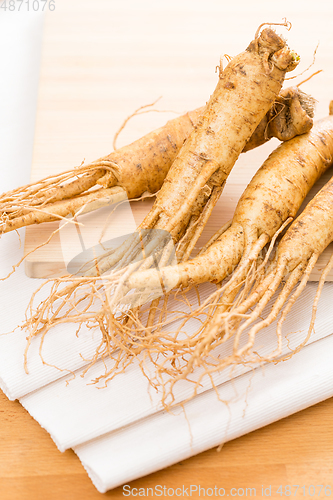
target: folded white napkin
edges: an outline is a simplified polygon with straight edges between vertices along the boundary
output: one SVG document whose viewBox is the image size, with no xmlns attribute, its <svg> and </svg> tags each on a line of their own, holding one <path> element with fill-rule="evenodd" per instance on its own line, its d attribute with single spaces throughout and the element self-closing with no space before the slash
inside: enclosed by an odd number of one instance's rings
<svg viewBox="0 0 333 500">
<path fill-rule="evenodd" d="M 24 354 L 27 344 L 27 332 L 17 327 L 25 320 L 25 312 L 32 294 L 43 282 L 42 280 L 30 279 L 24 274 L 24 265 L 21 265 L 8 279 L 0 282 L 0 312 L 1 316 L 0 355 L 0 386 L 9 399 L 16 399 L 66 374 L 66 370 L 74 370 L 86 364 L 83 358 L 91 358 L 100 340 L 100 334 L 83 329 L 77 338 L 74 325 L 67 325 L 57 328 L 45 337 L 45 345 L 42 352 L 45 362 L 50 365 L 43 364 L 39 351 L 40 342 L 32 342 L 28 355 L 28 365 L 29 375 L 24 372 Z M 0 240 L 0 249 L 2 258 L 0 262 L 0 278 L 6 276 L 11 269 L 22 257 L 23 249 L 17 234 L 13 232 L 3 235 Z M 46 288 L 39 296 L 40 300 L 47 296 L 48 291 Z M 8 334 L 15 329 L 14 333 Z"/>
<path fill-rule="evenodd" d="M 119 374 L 105 387 L 100 383 L 101 390 L 90 382 L 105 372 L 104 362 L 98 361 L 88 372 L 83 379 L 81 375 L 82 370 L 77 370 L 75 379 L 68 382 L 69 377 L 62 378 L 35 392 L 22 397 L 20 401 L 33 417 L 50 433 L 60 450 L 72 447 L 152 414 L 162 409 L 160 404 L 161 394 L 154 391 L 149 385 L 136 362 L 129 366 L 124 373 Z M 317 283 L 310 283 L 295 305 L 285 324 L 284 331 L 288 333 L 294 331 L 283 341 L 283 353 L 285 354 L 296 348 L 305 338 L 309 323 L 314 295 L 317 287 Z M 333 283 L 328 283 L 324 289 L 319 305 L 315 330 L 309 342 L 313 342 L 333 333 L 332 295 L 333 291 Z M 276 347 L 275 324 L 262 331 L 257 337 L 255 350 L 262 355 L 272 353 Z M 219 385 L 250 370 L 250 366 L 238 366 L 213 374 L 214 384 Z M 175 385 L 174 392 L 177 402 L 184 401 L 193 394 L 193 384 L 182 380 Z M 200 393 L 212 388 L 210 379 L 206 377 L 198 391 Z M 232 352 L 232 339 L 224 347 L 217 350 L 221 353 Z M 147 370 L 154 368 L 146 361 Z M 195 379 L 197 375 L 193 374 L 190 379 Z"/>
<path fill-rule="evenodd" d="M 306 347 L 289 361 L 255 370 L 254 374 L 239 377 L 218 387 L 220 398 L 231 402 L 228 406 L 220 401 L 213 390 L 208 391 L 185 404 L 186 417 L 180 408 L 177 414 L 161 413 L 150 416 L 131 425 L 85 444 L 75 447 L 75 451 L 79 457 L 96 487 L 101 493 L 163 468 L 232 439 L 252 431 L 330 397 L 333 393 L 333 366 L 332 361 L 333 335 Z"/>
</svg>

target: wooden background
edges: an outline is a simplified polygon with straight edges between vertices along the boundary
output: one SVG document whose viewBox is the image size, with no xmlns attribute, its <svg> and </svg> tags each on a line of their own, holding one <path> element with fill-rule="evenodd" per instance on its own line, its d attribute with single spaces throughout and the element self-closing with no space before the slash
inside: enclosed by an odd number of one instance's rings
<svg viewBox="0 0 333 500">
<path fill-rule="evenodd" d="M 198 484 L 206 488 L 216 485 L 227 489 L 256 487 L 257 497 L 261 497 L 261 487 L 272 485 L 272 499 L 284 498 L 274 493 L 279 485 L 311 485 L 330 484 L 333 496 L 333 398 L 226 444 L 219 453 L 213 449 L 163 470 L 130 483 L 131 488 L 154 488 L 156 484 L 173 488 Z M 1 394 L 0 399 L 0 500 L 96 500 L 104 498 L 117 499 L 124 498 L 121 487 L 102 495 L 95 489 L 78 459 L 72 450 L 60 453 L 47 433 L 27 413 L 18 402 L 10 402 Z M 293 498 L 310 498 L 301 494 Z M 194 494 L 191 498 L 200 498 Z M 321 498 L 328 498 L 321 494 Z"/>
<path fill-rule="evenodd" d="M 113 136 L 122 121 L 137 108 L 163 96 L 157 105 L 158 109 L 182 112 L 195 108 L 207 100 L 216 83 L 215 67 L 224 53 L 232 55 L 244 49 L 259 24 L 266 21 L 279 22 L 285 15 L 293 24 L 293 30 L 286 34 L 292 47 L 303 57 L 300 72 L 311 63 L 318 40 L 320 44 L 313 70 L 324 69 L 323 73 L 304 85 L 304 90 L 312 93 L 318 101 L 317 117 L 326 115 L 333 87 L 331 11 L 328 2 L 319 3 L 315 13 L 311 2 L 280 2 L 275 11 L 261 0 L 253 7 L 239 0 L 227 5 L 219 0 L 198 1 L 180 0 L 143 1 L 125 0 L 56 0 L 56 10 L 46 17 L 32 176 L 32 180 L 79 165 L 83 159 L 90 161 L 110 152 Z M 216 484 L 227 489 L 257 487 L 257 496 L 261 496 L 261 487 L 272 485 L 272 498 L 281 498 L 275 491 L 278 486 L 290 484 L 309 485 L 330 484 L 333 496 L 333 398 L 288 418 L 226 444 L 219 453 L 212 450 L 132 483 L 132 487 L 153 487 L 158 484 L 174 487 L 193 484 L 209 487 Z M 123 498 L 121 487 L 102 496 L 97 492 L 74 453 L 70 450 L 61 455 L 48 435 L 17 402 L 10 402 L 1 394 L 0 401 L 0 499 L 72 499 Z M 175 113 L 152 113 L 133 119 L 120 138 L 119 145 L 128 143 L 173 117 Z M 243 183 L 247 182 L 275 144 L 258 149 L 243 156 L 237 166 Z M 219 206 L 227 206 L 222 215 L 228 220 L 242 188 L 233 173 Z"/>
</svg>

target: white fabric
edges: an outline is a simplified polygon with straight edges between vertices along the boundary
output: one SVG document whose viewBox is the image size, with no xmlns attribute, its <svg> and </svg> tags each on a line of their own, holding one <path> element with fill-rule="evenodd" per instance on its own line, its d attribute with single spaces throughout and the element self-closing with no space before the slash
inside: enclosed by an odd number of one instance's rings
<svg viewBox="0 0 333 500">
<path fill-rule="evenodd" d="M 60 449 L 73 446 L 98 489 L 103 492 L 108 489 L 171 464 L 309 406 L 333 394 L 331 351 L 333 346 L 332 327 L 333 312 L 330 303 L 333 284 L 325 284 L 320 304 L 313 345 L 307 347 L 290 361 L 241 375 L 233 382 L 225 382 L 229 373 L 216 375 L 216 383 L 225 383 L 218 388 L 222 398 L 229 400 L 237 393 L 237 400 L 230 405 L 230 411 L 218 400 L 214 390 L 207 391 L 185 405 L 188 423 L 181 412 L 176 416 L 156 411 L 157 398 L 153 393 L 151 402 L 147 392 L 147 383 L 135 365 L 103 390 L 87 384 L 79 375 L 85 359 L 94 353 L 100 334 L 83 331 L 76 339 L 75 328 L 66 325 L 47 336 L 43 352 L 45 361 L 62 369 L 77 370 L 76 378 L 66 386 L 67 376 L 57 368 L 43 364 L 38 354 L 39 342 L 32 343 L 28 358 L 29 376 L 23 370 L 23 356 L 26 345 L 25 332 L 18 331 L 0 337 L 0 374 L 1 386 L 10 399 L 19 398 L 32 415 L 50 432 Z M 0 44 L 7 49 L 1 53 L 0 94 L 8 99 L 1 99 L 0 128 L 1 133 L 0 166 L 3 176 L 2 190 L 6 190 L 28 181 L 31 161 L 42 23 L 42 15 L 31 12 L 26 16 L 13 15 L 0 18 Z M 1 306 L 1 333 L 8 333 L 23 320 L 25 308 L 32 293 L 41 282 L 27 278 L 21 267 L 9 280 L 0 282 Z M 307 288 L 285 325 L 285 330 L 299 331 L 289 338 L 293 347 L 300 342 L 308 325 L 315 285 L 311 284 Z M 5 276 L 22 253 L 18 246 L 18 234 L 10 234 L 0 239 L 1 257 L 0 276 Z M 258 350 L 270 350 L 276 339 L 263 332 L 258 338 Z M 181 400 L 189 394 L 185 386 L 180 388 L 177 397 Z M 100 371 L 98 363 L 88 375 L 88 380 Z M 86 440 L 101 436 L 87 444 Z"/>
<path fill-rule="evenodd" d="M 224 384 L 218 388 L 221 399 L 232 400 L 227 406 L 219 400 L 213 390 L 204 393 L 185 405 L 186 419 L 181 409 L 176 414 L 160 413 L 83 445 L 74 448 L 96 487 L 101 493 L 163 468 L 201 452 L 252 431 L 330 397 L 333 392 L 333 366 L 332 361 L 333 335 L 306 347 L 289 361 L 255 370 L 255 374 L 241 376 L 234 381 Z"/>
<path fill-rule="evenodd" d="M 22 264 L 9 279 L 0 282 L 0 295 L 3 299 L 0 303 L 1 324 L 0 349 L 0 386 L 9 399 L 16 399 L 64 375 L 58 368 L 66 370 L 74 370 L 85 364 L 83 357 L 87 359 L 93 355 L 100 339 L 99 333 L 93 334 L 84 330 L 76 337 L 75 328 L 65 325 L 54 330 L 51 334 L 46 336 L 43 354 L 45 362 L 54 365 L 54 367 L 43 364 L 42 360 L 38 353 L 39 349 L 39 342 L 33 342 L 28 352 L 28 365 L 29 374 L 25 373 L 23 362 L 24 354 L 27 344 L 26 338 L 27 332 L 17 328 L 24 320 L 25 312 L 32 294 L 43 281 L 28 278 L 24 272 L 24 267 Z M 0 265 L 0 276 L 5 277 L 11 269 L 11 266 L 17 263 L 22 256 L 23 249 L 19 244 L 19 239 L 17 233 L 8 233 L 0 239 L 1 258 Z M 38 297 L 42 298 L 47 296 L 47 289 Z M 15 329 L 14 334 L 4 335 Z"/>
<path fill-rule="evenodd" d="M 21 403 L 38 422 L 50 433 L 60 450 L 72 447 L 152 414 L 162 408 L 159 403 L 161 395 L 150 388 L 137 363 L 130 365 L 124 373 L 120 374 L 105 387 L 100 389 L 90 382 L 104 373 L 104 364 L 100 361 L 91 368 L 83 379 L 81 375 L 82 370 L 77 371 L 75 379 L 68 381 L 69 377 L 63 378 L 39 390 L 20 399 Z M 318 284 L 310 283 L 300 298 L 285 324 L 285 332 L 296 331 L 288 336 L 288 341 L 284 341 L 283 353 L 285 354 L 299 345 L 305 337 L 314 296 Z M 333 289 L 333 282 L 325 287 L 320 301 L 315 331 L 311 338 L 311 343 L 333 333 L 331 306 Z M 276 347 L 275 324 L 259 333 L 254 349 L 262 355 L 272 353 Z M 222 384 L 230 378 L 250 370 L 249 366 L 238 366 L 213 375 L 215 385 Z M 185 381 L 181 381 L 174 387 L 177 403 L 185 400 L 193 394 L 193 385 Z M 203 381 L 199 394 L 212 386 L 207 376 Z M 218 352 L 232 352 L 232 341 Z M 195 374 L 190 377 L 195 380 Z M 98 386 L 103 387 L 103 381 Z M 146 362 L 148 370 L 150 365 Z"/>
<path fill-rule="evenodd" d="M 29 182 L 30 177 L 37 98 L 42 35 L 43 14 L 39 12 L 27 12 L 21 11 L 8 12 L 1 11 L 0 20 L 0 38 L 1 42 L 0 71 L 0 141 L 1 145 L 0 152 L 1 186 L 0 191 L 4 192 Z"/>
</svg>

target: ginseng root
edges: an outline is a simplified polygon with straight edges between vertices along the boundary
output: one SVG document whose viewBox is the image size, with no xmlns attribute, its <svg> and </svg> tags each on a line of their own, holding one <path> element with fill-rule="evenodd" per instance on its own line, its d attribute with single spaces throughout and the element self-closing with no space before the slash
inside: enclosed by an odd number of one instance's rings
<svg viewBox="0 0 333 500">
<path fill-rule="evenodd" d="M 184 142 L 197 124 L 203 108 L 199 108 L 193 111 L 169 121 L 162 127 L 148 134 L 135 142 L 89 164 L 55 175 L 43 179 L 35 183 L 15 189 L 0 196 L 0 234 L 15 230 L 28 225 L 54 221 L 83 210 L 94 210 L 104 205 L 116 203 L 126 199 L 134 199 L 140 197 L 146 192 L 153 194 L 160 189 L 167 173 L 180 150 Z M 307 132 L 311 129 L 314 106 L 314 100 L 295 86 L 281 91 L 270 109 L 259 124 L 243 149 L 244 152 L 259 146 L 273 137 L 283 141 Z"/>
<path fill-rule="evenodd" d="M 75 300 L 71 299 L 73 278 L 64 279 L 69 285 L 61 290 L 57 285 L 51 292 L 51 303 L 43 303 L 30 318 L 27 325 L 31 333 L 31 338 L 39 333 L 46 332 L 52 325 L 65 321 L 83 322 L 87 320 L 92 325 L 99 326 L 103 332 L 103 338 L 97 356 L 114 356 L 117 348 L 117 362 L 120 366 L 143 352 L 152 359 L 156 367 L 156 378 L 161 379 L 166 373 L 176 380 L 187 377 L 198 363 L 205 365 L 205 355 L 232 334 L 231 326 L 224 337 L 220 332 L 223 319 L 228 312 L 244 281 L 248 279 L 248 286 L 257 278 L 262 276 L 263 263 L 260 259 L 261 251 L 273 237 L 272 244 L 276 235 L 290 219 L 294 217 L 312 186 L 331 164 L 333 152 L 333 115 L 324 119 L 316 122 L 310 132 L 282 144 L 272 153 L 255 175 L 239 201 L 232 222 L 219 231 L 196 258 L 178 265 L 165 267 L 158 270 L 152 269 L 129 274 L 127 286 L 147 296 L 155 293 L 160 294 L 162 284 L 165 292 L 177 287 L 192 287 L 206 281 L 220 283 L 233 272 L 231 279 L 197 310 L 189 316 L 204 314 L 206 318 L 199 330 L 181 340 L 180 331 L 186 331 L 186 318 L 176 332 L 164 332 L 163 325 L 173 320 L 173 311 L 166 313 L 167 298 L 161 306 L 153 300 L 149 315 L 143 320 L 145 312 L 137 308 L 115 320 L 110 310 L 106 291 L 109 285 L 107 276 L 103 281 L 82 281 Z M 98 297 L 100 301 L 93 310 L 87 298 L 97 296 L 95 289 L 97 285 L 103 289 Z M 83 318 L 78 313 L 81 299 L 87 300 Z M 58 313 L 70 303 L 70 317 Z M 55 303 L 56 298 L 60 298 L 59 309 L 51 309 L 50 305 Z M 157 309 L 160 317 L 154 323 L 154 317 Z M 115 373 L 107 372 L 106 377 L 113 377 Z M 164 313 L 165 320 L 160 320 Z"/>
<path fill-rule="evenodd" d="M 237 281 L 242 282 L 247 273 L 252 260 L 256 261 L 260 252 L 289 217 L 295 217 L 305 197 L 314 184 L 330 165 L 333 153 L 333 115 L 316 123 L 310 132 L 280 145 L 269 157 L 255 175 L 240 198 L 231 224 L 217 233 L 196 258 L 176 265 L 136 272 L 129 275 L 127 282 L 128 287 L 139 291 L 160 289 L 162 284 L 164 290 L 168 291 L 177 287 L 187 287 L 208 281 L 218 283 L 224 280 L 242 260 L 243 271 L 237 270 L 239 277 Z M 232 287 L 236 288 L 236 276 L 233 276 Z M 250 253 L 254 258 L 247 259 Z M 255 246 L 257 250 L 253 253 Z"/>
<path fill-rule="evenodd" d="M 227 364 L 236 360 L 245 360 L 246 356 L 250 359 L 255 357 L 251 351 L 258 332 L 272 323 L 279 317 L 276 330 L 277 336 L 277 349 L 267 357 L 266 361 L 276 360 L 281 353 L 282 337 L 282 326 L 293 305 L 304 289 L 311 273 L 320 255 L 333 240 L 333 176 L 329 181 L 308 204 L 304 210 L 292 224 L 278 245 L 276 256 L 266 274 L 259 283 L 250 290 L 247 296 L 240 301 L 223 319 L 223 330 L 228 323 L 234 333 L 234 351 L 232 356 L 221 361 L 221 368 Z M 326 277 L 333 265 L 333 255 L 322 272 L 314 302 L 312 315 L 307 336 L 300 346 L 295 350 L 298 351 L 309 339 L 314 326 L 317 306 L 322 288 Z M 265 318 L 261 318 L 265 308 L 281 285 L 282 287 L 269 312 Z M 212 326 L 216 327 L 222 318 L 219 314 L 212 319 Z M 247 342 L 241 345 L 242 336 L 245 331 Z M 242 320 L 235 323 L 234 319 L 242 315 Z M 295 351 L 283 358 L 289 358 Z M 247 313 L 250 308 L 254 308 L 251 312 Z"/>
<path fill-rule="evenodd" d="M 203 376 L 235 363 L 243 362 L 242 356 L 252 348 L 255 333 L 273 321 L 298 280 L 303 276 L 301 284 L 289 302 L 278 325 L 278 335 L 280 339 L 280 327 L 291 306 L 304 287 L 318 256 L 328 243 L 330 236 L 319 238 L 320 252 L 313 250 L 318 247 L 304 242 L 306 253 L 298 243 L 293 254 L 296 263 L 289 258 L 285 246 L 297 228 L 304 226 L 302 234 L 316 238 L 316 231 L 305 224 L 306 216 L 305 211 L 290 228 L 280 244 L 278 253 L 285 256 L 277 264 L 273 261 L 270 265 L 271 272 L 265 277 L 265 269 L 275 237 L 296 214 L 312 186 L 333 162 L 333 115 L 317 122 L 309 133 L 282 144 L 274 151 L 255 175 L 239 201 L 231 225 L 224 228 L 215 240 L 197 257 L 190 261 L 156 270 L 148 270 L 131 274 L 127 280 L 131 287 L 149 296 L 148 290 L 160 289 L 169 290 L 175 287 L 192 287 L 206 281 L 220 283 L 233 272 L 230 280 L 184 320 L 176 331 L 165 330 L 163 326 L 171 322 L 175 311 L 165 314 L 166 305 L 157 307 L 156 300 L 150 308 L 151 316 L 144 327 L 139 311 L 133 311 L 129 321 L 117 326 L 113 325 L 104 338 L 104 350 L 100 348 L 100 355 L 109 355 L 115 345 L 123 352 L 123 361 L 143 353 L 155 364 L 155 382 L 164 386 L 167 375 L 170 385 L 169 395 L 172 399 L 172 389 L 177 380 L 188 378 L 196 366 L 204 368 Z M 281 282 L 290 270 L 291 274 L 269 317 L 253 327 L 247 348 L 239 347 L 240 335 L 258 318 Z M 231 338 L 235 335 L 234 354 L 225 359 L 211 359 L 211 351 Z M 189 318 L 205 316 L 201 321 L 199 330 L 182 337 L 181 333 L 186 331 L 186 324 Z M 307 210 L 318 210 L 324 191 L 309 205 Z M 265 260 L 261 256 L 262 249 L 273 238 Z M 254 306 L 259 301 L 252 314 L 242 322 L 248 308 Z M 160 314 L 156 323 L 151 318 L 158 308 Z M 116 359 L 119 365 L 121 357 L 118 350 Z M 242 321 L 241 326 L 236 335 L 234 330 Z M 113 372 L 108 372 L 105 377 L 113 377 Z"/>
<path fill-rule="evenodd" d="M 333 177 L 310 202 L 304 210 L 292 224 L 278 245 L 274 259 L 267 263 L 260 260 L 257 252 L 253 252 L 246 265 L 240 265 L 228 283 L 219 291 L 214 293 L 205 304 L 192 313 L 192 316 L 207 311 L 206 318 L 191 340 L 175 342 L 164 342 L 155 334 L 155 343 L 160 342 L 171 354 L 163 359 L 163 363 L 156 363 L 156 377 L 165 388 L 165 374 L 168 374 L 169 389 L 164 394 L 164 401 L 169 395 L 173 401 L 173 388 L 177 381 L 188 378 L 196 366 L 204 369 L 197 380 L 196 391 L 200 385 L 203 377 L 232 365 L 250 363 L 276 361 L 282 353 L 282 326 L 293 305 L 301 294 L 320 255 L 333 239 Z M 276 334 L 276 349 L 264 357 L 257 354 L 254 346 L 257 333 L 271 324 L 277 319 Z M 314 302 L 312 316 L 307 336 L 297 349 L 281 359 L 287 359 L 304 346 L 310 337 L 314 325 L 318 301 L 325 279 L 333 264 L 333 255 L 322 272 Z M 213 350 L 225 343 L 233 337 L 233 346 L 232 353 L 222 358 L 215 356 Z M 328 154 L 328 145 L 333 155 L 333 128 L 329 137 L 321 132 L 319 136 Z M 264 314 L 269 302 L 280 287 L 282 287 L 269 312 Z M 152 339 L 146 338 L 140 342 L 140 349 L 147 347 L 143 342 L 153 344 Z M 313 152 L 306 160 L 311 160 L 315 168 L 317 163 L 314 158 Z M 327 156 L 327 162 L 333 160 L 333 156 Z M 318 149 L 316 155 L 324 153 Z M 311 145 L 315 147 L 316 143 L 311 140 Z M 248 273 L 245 277 L 244 268 Z"/>
<path fill-rule="evenodd" d="M 30 338 L 39 332 L 47 330 L 58 322 L 72 321 L 81 323 L 89 318 L 89 323 L 95 318 L 102 324 L 101 329 L 110 328 L 109 321 L 114 322 L 113 306 L 124 291 L 124 283 L 134 268 L 146 269 L 156 264 L 165 265 L 169 263 L 173 245 L 181 241 L 181 259 L 186 260 L 200 235 L 207 220 L 223 188 L 225 182 L 237 158 L 260 122 L 271 108 L 281 89 L 286 72 L 296 68 L 299 58 L 286 45 L 285 41 L 271 29 L 267 28 L 258 33 L 245 51 L 232 59 L 221 74 L 216 88 L 192 132 L 184 144 L 171 167 L 157 196 L 153 208 L 138 228 L 139 242 L 136 234 L 117 249 L 99 258 L 93 267 L 82 277 L 68 277 L 52 280 L 52 289 L 49 298 L 40 305 L 27 322 Z M 111 299 L 103 274 L 112 268 L 112 279 L 121 277 L 119 285 Z M 144 247 L 145 257 L 143 263 L 135 262 L 141 254 Z M 99 310 L 91 306 L 93 302 L 95 307 L 105 298 L 105 305 Z M 78 312 L 79 304 L 84 304 L 84 315 Z M 63 283 L 69 284 L 63 288 Z"/>
<path fill-rule="evenodd" d="M 286 72 L 295 67 L 297 57 L 286 46 L 284 41 L 271 29 L 265 29 L 249 46 L 246 51 L 232 59 L 220 76 L 218 84 L 196 126 L 185 143 L 169 171 L 152 209 L 137 230 L 142 231 L 139 245 L 130 239 L 120 248 L 99 258 L 97 262 L 86 274 L 91 275 L 104 274 L 107 270 L 122 268 L 134 261 L 142 254 L 142 245 L 145 250 L 145 267 L 152 266 L 157 261 L 168 261 L 171 245 L 167 245 L 170 234 L 174 245 L 182 239 L 181 257 L 188 255 L 198 239 L 209 216 L 221 193 L 225 182 L 236 160 L 261 120 L 272 106 L 280 90 Z M 156 231 L 156 238 L 152 230 Z"/>
</svg>

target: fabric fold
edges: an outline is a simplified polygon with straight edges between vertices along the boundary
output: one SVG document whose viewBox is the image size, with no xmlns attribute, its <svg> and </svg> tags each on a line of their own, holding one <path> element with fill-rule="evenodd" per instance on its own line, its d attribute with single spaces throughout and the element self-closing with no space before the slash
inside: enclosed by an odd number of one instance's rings
<svg viewBox="0 0 333 500">
<path fill-rule="evenodd" d="M 331 354 L 333 347 L 333 335 L 306 347 L 290 360 L 275 365 L 271 364 L 255 371 L 255 373 L 243 375 L 218 387 L 219 400 L 214 390 L 207 391 L 184 405 L 185 412 L 181 409 L 175 414 L 165 412 L 150 416 L 129 426 L 74 448 L 77 454 L 97 489 L 102 493 L 138 478 L 149 474 L 257 429 L 331 397 L 333 393 L 333 365 L 331 361 Z M 228 401 L 228 406 L 224 403 L 220 400 Z"/>
<path fill-rule="evenodd" d="M 68 377 L 62 378 L 35 392 L 22 397 L 20 401 L 29 412 L 51 435 L 58 447 L 62 451 L 137 421 L 163 409 L 160 403 L 161 394 L 150 387 L 146 377 L 142 373 L 137 360 L 128 366 L 124 372 L 119 374 L 105 386 L 102 381 L 98 384 L 91 383 L 104 373 L 105 367 L 111 364 L 106 360 L 97 362 L 82 378 L 82 370 L 77 371 L 74 379 L 68 381 Z M 287 354 L 300 345 L 305 338 L 310 321 L 313 301 L 317 287 L 317 283 L 310 283 L 293 308 L 285 323 L 283 331 L 288 333 L 283 342 L 283 354 Z M 331 300 L 333 285 L 329 283 L 325 285 L 318 309 L 315 330 L 310 339 L 310 343 L 315 342 L 333 333 L 332 325 Z M 266 356 L 275 350 L 277 342 L 275 330 L 275 323 L 258 334 L 254 349 L 259 355 Z M 215 385 L 219 386 L 255 368 L 254 364 L 233 366 L 221 372 L 216 372 L 212 377 Z M 174 387 L 175 401 L 179 403 L 190 398 L 193 393 L 193 384 L 181 379 Z M 215 354 L 232 353 L 233 338 L 227 344 L 215 350 Z M 197 393 L 205 392 L 212 387 L 210 378 L 206 377 L 202 381 Z M 147 370 L 154 376 L 154 367 L 146 363 Z M 195 381 L 201 371 L 197 370 L 190 377 Z"/>
</svg>

